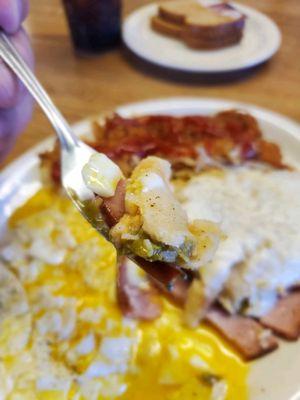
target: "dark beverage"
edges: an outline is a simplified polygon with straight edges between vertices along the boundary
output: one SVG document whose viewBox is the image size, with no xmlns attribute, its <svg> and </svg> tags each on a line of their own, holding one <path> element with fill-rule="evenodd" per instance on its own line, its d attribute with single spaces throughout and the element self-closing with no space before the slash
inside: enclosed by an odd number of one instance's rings
<svg viewBox="0 0 300 400">
<path fill-rule="evenodd" d="M 69 25 L 73 42 L 76 50 L 82 53 L 95 53 L 115 45 L 120 42 L 121 32 L 121 0 L 63 0 L 63 2 Z"/>
</svg>

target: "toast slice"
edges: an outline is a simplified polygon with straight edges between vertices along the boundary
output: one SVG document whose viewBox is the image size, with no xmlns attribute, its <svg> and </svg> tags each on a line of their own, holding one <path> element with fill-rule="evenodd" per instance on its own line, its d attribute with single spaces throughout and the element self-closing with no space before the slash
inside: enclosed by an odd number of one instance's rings
<svg viewBox="0 0 300 400">
<path fill-rule="evenodd" d="M 154 16 L 151 21 L 152 28 L 158 32 L 169 36 L 177 38 L 181 38 L 183 33 L 183 31 L 182 26 L 179 25 L 165 20 L 158 16 Z"/>
<path fill-rule="evenodd" d="M 217 39 L 213 38 L 210 40 L 198 38 L 196 38 L 192 36 L 184 36 L 183 39 L 187 46 L 194 49 L 199 49 L 208 50 L 219 49 L 233 45 L 239 42 L 242 38 L 242 33 L 237 33 L 230 35 L 226 35 L 226 37 Z"/>
<path fill-rule="evenodd" d="M 152 18 L 151 24 L 154 30 L 168 36 L 181 39 L 190 47 L 196 49 L 215 49 L 229 46 L 229 45 L 237 43 L 242 37 L 242 32 L 232 32 L 231 34 L 227 34 L 223 37 L 221 36 L 216 39 L 216 36 L 206 37 L 202 37 L 197 35 L 191 34 L 190 35 L 188 31 L 184 31 L 179 25 L 172 23 L 166 21 L 156 16 Z"/>
<path fill-rule="evenodd" d="M 230 22 L 232 18 L 223 11 L 223 6 L 224 3 L 216 4 L 220 7 L 213 6 L 205 7 L 195 0 L 172 0 L 170 1 L 166 1 L 159 6 L 159 16 L 168 21 L 180 24 L 188 23 L 190 19 L 190 21 L 195 24 L 204 25 L 214 25 L 217 23 L 223 23 Z M 222 7 L 219 6 L 222 4 Z"/>
<path fill-rule="evenodd" d="M 152 18 L 151 23 L 153 29 L 162 34 L 177 38 L 183 40 L 187 46 L 197 49 L 214 49 L 224 47 L 238 43 L 242 38 L 245 21 L 245 16 L 229 4 L 225 3 L 218 3 L 208 7 L 205 7 L 195 0 L 170 0 L 161 4 L 158 9 L 158 15 Z"/>
<path fill-rule="evenodd" d="M 169 0 L 159 5 L 158 15 L 164 20 L 173 23 L 181 25 L 185 23 L 186 16 L 194 13 L 198 13 L 199 9 L 199 4 L 194 0 Z"/>
</svg>

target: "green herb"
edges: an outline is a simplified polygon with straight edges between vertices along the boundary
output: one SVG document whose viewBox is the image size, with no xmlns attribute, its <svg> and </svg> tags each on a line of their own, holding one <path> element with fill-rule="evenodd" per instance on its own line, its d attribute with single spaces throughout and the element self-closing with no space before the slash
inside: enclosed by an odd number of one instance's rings
<svg viewBox="0 0 300 400">
<path fill-rule="evenodd" d="M 107 238 L 109 234 L 109 228 L 105 222 L 100 210 L 101 202 L 102 204 L 102 199 L 95 197 L 95 198 L 83 201 L 80 201 L 76 193 L 70 190 L 68 190 L 69 195 L 73 198 L 76 204 L 79 209 L 83 214 L 87 220 L 91 223 L 94 228 Z"/>
<path fill-rule="evenodd" d="M 169 263 L 175 263 L 179 265 L 188 262 L 191 255 L 194 247 L 194 243 L 190 240 L 187 239 L 183 245 L 179 248 L 167 245 L 163 243 L 154 241 L 153 239 L 141 230 L 137 233 L 140 238 L 133 240 L 129 240 L 123 243 L 123 252 L 128 255 L 132 254 L 143 258 L 151 262 L 155 261 L 159 261 Z"/>
</svg>

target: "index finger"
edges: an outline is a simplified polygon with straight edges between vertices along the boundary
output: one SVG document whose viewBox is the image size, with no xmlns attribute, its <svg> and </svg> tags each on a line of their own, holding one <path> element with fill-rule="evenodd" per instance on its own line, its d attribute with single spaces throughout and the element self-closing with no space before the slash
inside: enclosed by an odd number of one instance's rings
<svg viewBox="0 0 300 400">
<path fill-rule="evenodd" d="M 0 27 L 5 31 L 10 34 L 14 33 L 19 30 L 22 23 L 26 17 L 28 13 L 29 8 L 29 4 L 28 0 L 0 0 Z"/>
</svg>

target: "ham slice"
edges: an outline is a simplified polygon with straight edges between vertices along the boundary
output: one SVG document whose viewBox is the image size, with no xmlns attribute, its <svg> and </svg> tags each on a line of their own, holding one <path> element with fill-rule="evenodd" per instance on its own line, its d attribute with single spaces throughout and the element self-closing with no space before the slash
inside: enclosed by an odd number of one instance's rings
<svg viewBox="0 0 300 400">
<path fill-rule="evenodd" d="M 292 292 L 278 301 L 277 305 L 266 315 L 262 318 L 260 322 L 266 327 L 270 329 L 275 333 L 280 336 L 288 340 L 297 340 L 300 336 L 300 291 Z"/>
<path fill-rule="evenodd" d="M 270 331 L 266 330 L 256 321 L 250 318 L 237 315 L 231 315 L 220 308 L 214 307 L 206 314 L 206 321 L 219 331 L 239 352 L 245 360 L 252 360 L 270 352 L 274 350 L 278 347 L 278 343 L 276 339 Z"/>
<path fill-rule="evenodd" d="M 117 290 L 117 297 L 120 308 L 124 316 L 130 318 L 149 321 L 160 317 L 162 310 L 161 300 L 158 293 L 154 287 L 150 286 L 148 289 L 139 287 L 136 283 L 130 282 L 129 271 L 131 261 L 124 257 L 120 261 L 118 265 Z"/>
<path fill-rule="evenodd" d="M 136 257 L 136 261 L 139 266 L 148 274 L 149 278 L 154 285 L 156 287 L 166 296 L 173 302 L 180 306 L 184 306 L 187 296 L 188 289 L 190 285 L 192 276 L 190 276 L 190 271 L 185 271 L 181 269 L 175 265 L 169 264 L 162 262 L 150 262 L 140 257 Z"/>
<path fill-rule="evenodd" d="M 114 196 L 108 198 L 104 198 L 101 206 L 101 210 L 104 215 L 107 224 L 111 227 L 115 225 L 121 218 L 125 213 L 125 201 L 126 181 L 127 180 L 123 179 L 118 182 Z"/>
</svg>

